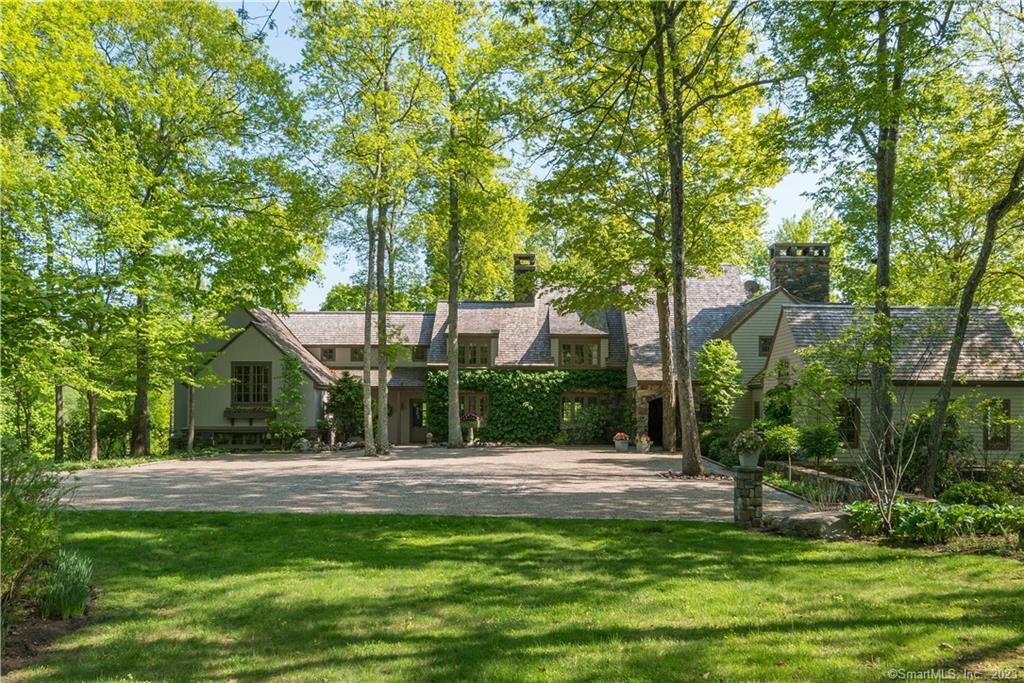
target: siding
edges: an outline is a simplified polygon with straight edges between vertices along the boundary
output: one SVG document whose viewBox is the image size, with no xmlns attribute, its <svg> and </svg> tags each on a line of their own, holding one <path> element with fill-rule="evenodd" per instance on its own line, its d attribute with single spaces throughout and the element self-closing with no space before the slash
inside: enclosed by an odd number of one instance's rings
<svg viewBox="0 0 1024 683">
<path fill-rule="evenodd" d="M 786 292 L 780 290 L 772 294 L 765 294 L 773 297 L 736 328 L 728 337 L 736 351 L 742 370 L 740 382 L 745 388 L 751 379 L 765 368 L 766 358 L 759 355 L 759 336 L 774 336 L 782 305 L 794 301 Z M 738 400 L 733 412 L 733 418 L 745 424 L 753 420 L 753 393 L 748 389 Z"/>
<path fill-rule="evenodd" d="M 237 337 L 226 349 L 211 360 L 208 366 L 210 372 L 223 380 L 230 380 L 232 362 L 271 362 L 272 399 L 278 395 L 283 353 L 254 327 L 250 327 Z M 195 421 L 197 430 L 207 430 L 231 426 L 230 420 L 224 417 L 224 410 L 230 406 L 231 392 L 231 381 L 222 381 L 195 389 Z M 303 374 L 303 422 L 306 429 L 314 429 L 320 413 L 320 393 L 307 376 Z M 257 420 L 253 426 L 263 426 L 265 422 Z M 184 429 L 185 417 L 183 408 L 181 425 Z"/>
</svg>

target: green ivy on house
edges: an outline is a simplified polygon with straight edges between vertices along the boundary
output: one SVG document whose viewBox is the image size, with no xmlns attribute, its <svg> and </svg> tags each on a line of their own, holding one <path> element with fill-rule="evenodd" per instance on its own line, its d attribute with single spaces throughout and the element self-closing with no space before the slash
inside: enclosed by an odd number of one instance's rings
<svg viewBox="0 0 1024 683">
<path fill-rule="evenodd" d="M 488 392 L 489 396 L 488 419 L 477 436 L 484 441 L 542 443 L 553 441 L 560 432 L 561 396 L 563 392 L 579 390 L 604 390 L 625 398 L 626 374 L 623 369 L 564 369 L 540 371 L 479 369 L 460 371 L 460 391 Z M 426 383 L 426 427 L 438 441 L 446 441 L 448 433 L 448 416 L 447 370 L 428 371 Z M 630 426 L 624 422 L 620 429 L 628 431 Z"/>
</svg>

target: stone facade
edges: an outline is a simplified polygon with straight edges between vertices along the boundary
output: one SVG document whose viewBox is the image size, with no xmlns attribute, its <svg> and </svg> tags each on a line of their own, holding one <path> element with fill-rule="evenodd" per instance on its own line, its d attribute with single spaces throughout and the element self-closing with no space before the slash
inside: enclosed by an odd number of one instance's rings
<svg viewBox="0 0 1024 683">
<path fill-rule="evenodd" d="M 763 493 L 763 468 L 757 467 L 744 467 L 740 466 L 733 469 L 734 483 L 734 521 L 737 526 L 743 529 L 758 528 L 762 527 Z"/>
</svg>

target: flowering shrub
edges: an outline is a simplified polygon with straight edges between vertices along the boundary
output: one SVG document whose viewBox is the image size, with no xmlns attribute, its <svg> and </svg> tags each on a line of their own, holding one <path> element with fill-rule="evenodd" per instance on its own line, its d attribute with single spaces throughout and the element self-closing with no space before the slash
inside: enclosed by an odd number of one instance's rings
<svg viewBox="0 0 1024 683">
<path fill-rule="evenodd" d="M 734 439 L 732 443 L 733 449 L 739 452 L 760 453 L 764 445 L 764 441 L 760 434 L 753 430 L 747 430 L 739 433 Z"/>
<path fill-rule="evenodd" d="M 617 432 L 613 437 L 613 441 L 629 441 L 630 438 L 628 434 L 624 432 Z"/>
</svg>

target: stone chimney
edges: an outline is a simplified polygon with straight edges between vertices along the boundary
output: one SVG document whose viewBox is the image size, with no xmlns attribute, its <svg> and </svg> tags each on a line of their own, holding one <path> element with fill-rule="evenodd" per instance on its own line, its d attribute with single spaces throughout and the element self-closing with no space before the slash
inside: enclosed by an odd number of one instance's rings
<svg viewBox="0 0 1024 683">
<path fill-rule="evenodd" d="M 776 243 L 769 247 L 770 288 L 782 287 L 794 295 L 808 302 L 815 303 L 825 303 L 829 302 L 830 278 L 830 245 L 826 243 Z"/>
<path fill-rule="evenodd" d="M 518 303 L 526 303 L 531 304 L 535 303 L 536 285 L 536 255 L 531 253 L 515 253 L 514 258 L 513 283 L 513 300 Z"/>
</svg>

